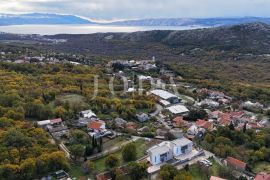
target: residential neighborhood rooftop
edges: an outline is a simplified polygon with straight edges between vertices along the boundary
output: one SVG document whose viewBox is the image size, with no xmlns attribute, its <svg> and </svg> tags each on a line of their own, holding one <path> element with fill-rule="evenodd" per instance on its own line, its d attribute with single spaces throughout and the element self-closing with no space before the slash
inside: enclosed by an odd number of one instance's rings
<svg viewBox="0 0 270 180">
<path fill-rule="evenodd" d="M 96 130 L 99 130 L 104 123 L 104 121 L 98 120 L 93 120 L 95 121 L 90 121 L 88 124 L 88 128 Z"/>
<path fill-rule="evenodd" d="M 244 169 L 246 168 L 246 163 L 243 162 L 235 158 L 231 157 L 227 157 L 226 160 L 228 164 L 238 167 Z"/>
<path fill-rule="evenodd" d="M 180 114 L 185 113 L 190 111 L 183 105 L 178 104 L 178 105 L 171 106 L 167 108 L 165 108 L 171 112 L 171 113 L 176 114 Z"/>
<path fill-rule="evenodd" d="M 184 146 L 189 144 L 193 142 L 188 139 L 183 137 L 184 138 L 177 139 L 171 142 L 172 143 L 178 146 Z"/>
<path fill-rule="evenodd" d="M 161 98 L 167 100 L 165 99 L 173 98 L 177 98 L 177 96 L 167 91 L 158 89 L 156 90 L 152 90 L 151 93 L 155 95 L 160 97 Z"/>
<path fill-rule="evenodd" d="M 212 177 L 211 175 L 210 180 L 226 180 L 224 179 L 219 177 L 213 176 Z"/>
<path fill-rule="evenodd" d="M 53 124 L 60 123 L 62 122 L 62 119 L 60 118 L 56 118 L 58 119 L 53 119 L 49 121 Z"/>
<path fill-rule="evenodd" d="M 170 146 L 171 145 L 167 142 L 166 142 L 164 143 L 163 143 L 157 146 L 152 147 L 154 148 L 149 149 L 149 152 L 161 154 L 163 154 L 167 153 L 170 149 L 169 145 Z"/>
<path fill-rule="evenodd" d="M 257 174 L 254 180 L 270 180 L 270 174 L 269 174 L 265 172 L 261 172 Z"/>
</svg>

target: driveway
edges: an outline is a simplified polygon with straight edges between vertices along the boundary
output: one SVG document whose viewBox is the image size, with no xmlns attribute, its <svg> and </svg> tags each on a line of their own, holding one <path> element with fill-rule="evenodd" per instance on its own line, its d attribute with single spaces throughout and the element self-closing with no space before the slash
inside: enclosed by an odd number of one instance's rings
<svg viewBox="0 0 270 180">
<path fill-rule="evenodd" d="M 158 114 L 160 115 L 156 116 L 157 120 L 158 121 L 163 124 L 165 128 L 169 130 L 172 129 L 165 120 L 165 118 L 162 114 Z"/>
<path fill-rule="evenodd" d="M 112 147 L 105 150 L 99 153 L 97 153 L 91 156 L 87 157 L 88 160 L 93 160 L 101 158 L 108 155 L 109 154 L 115 153 L 116 152 L 120 150 L 121 148 L 130 143 L 133 142 L 137 141 L 137 140 L 142 138 L 137 136 L 136 136 L 132 136 L 131 139 L 125 142 L 124 142 L 120 145 L 116 146 L 112 146 Z"/>
<path fill-rule="evenodd" d="M 150 116 L 153 117 L 158 115 L 159 113 L 160 115 L 160 111 L 161 112 L 163 108 L 160 104 L 156 104 L 156 106 L 155 104 L 156 108 L 155 112 L 151 113 Z"/>
</svg>

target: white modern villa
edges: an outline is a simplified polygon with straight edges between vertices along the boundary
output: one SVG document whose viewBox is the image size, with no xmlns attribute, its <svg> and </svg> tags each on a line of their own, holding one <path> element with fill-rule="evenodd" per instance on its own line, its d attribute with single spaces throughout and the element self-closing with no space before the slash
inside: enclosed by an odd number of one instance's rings
<svg viewBox="0 0 270 180">
<path fill-rule="evenodd" d="M 168 161 L 178 157 L 192 152 L 193 146 L 193 142 L 183 137 L 184 138 L 173 140 L 175 141 L 166 141 L 154 146 L 147 151 L 150 157 L 150 163 L 153 165 L 157 165 Z"/>
</svg>

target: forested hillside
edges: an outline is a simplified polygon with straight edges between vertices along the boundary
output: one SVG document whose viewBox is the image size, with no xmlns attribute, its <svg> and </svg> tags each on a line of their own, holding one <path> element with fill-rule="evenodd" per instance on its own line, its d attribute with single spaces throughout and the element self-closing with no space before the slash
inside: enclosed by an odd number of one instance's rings
<svg viewBox="0 0 270 180">
<path fill-rule="evenodd" d="M 51 36 L 36 36 L 38 35 L 21 36 L 9 34 L 1 34 L 0 39 L 24 43 L 28 43 L 26 47 L 35 49 L 42 52 L 51 52 L 81 54 L 87 55 L 92 57 L 90 61 L 97 61 L 121 59 L 142 59 L 151 58 L 155 56 L 158 62 L 165 65 L 175 71 L 187 81 L 203 87 L 205 86 L 226 91 L 231 95 L 243 99 L 247 99 L 258 100 L 266 103 L 270 102 L 269 96 L 270 76 L 269 70 L 270 68 L 270 50 L 270 26 L 262 23 L 245 24 L 207 29 L 203 29 L 180 31 L 155 31 L 128 33 L 102 33 L 83 35 L 70 35 L 66 34 Z M 60 40 L 67 40 L 61 43 L 51 43 L 52 40 Z M 15 45 L 9 44 L 10 49 L 16 48 L 19 43 Z M 84 64 L 89 64 L 88 60 L 84 60 Z"/>
</svg>

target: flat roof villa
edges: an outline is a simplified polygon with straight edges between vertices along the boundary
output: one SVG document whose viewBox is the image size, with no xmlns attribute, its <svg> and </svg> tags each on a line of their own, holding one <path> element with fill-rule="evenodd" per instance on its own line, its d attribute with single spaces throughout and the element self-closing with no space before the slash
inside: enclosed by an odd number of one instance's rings
<svg viewBox="0 0 270 180">
<path fill-rule="evenodd" d="M 173 140 L 175 141 L 165 141 L 159 144 L 154 146 L 147 151 L 150 157 L 150 162 L 152 165 L 156 165 L 161 164 L 170 160 L 175 159 L 173 158 L 177 159 L 178 156 L 181 156 L 189 153 L 192 152 L 193 146 L 193 142 L 183 137 L 184 138 Z"/>
<path fill-rule="evenodd" d="M 150 162 L 152 165 L 156 165 L 161 163 L 166 162 L 173 159 L 172 146 L 173 145 L 169 142 L 163 142 L 155 146 L 148 150 L 148 151 L 150 158 Z"/>
</svg>

